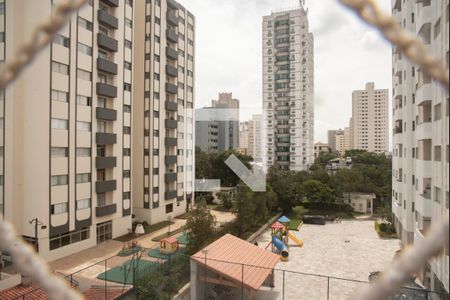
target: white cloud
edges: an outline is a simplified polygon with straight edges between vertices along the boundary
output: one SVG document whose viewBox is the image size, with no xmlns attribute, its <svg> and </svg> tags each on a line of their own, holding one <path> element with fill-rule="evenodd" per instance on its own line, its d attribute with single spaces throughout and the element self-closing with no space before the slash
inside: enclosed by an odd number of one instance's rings
<svg viewBox="0 0 450 300">
<path fill-rule="evenodd" d="M 196 106 L 200 107 L 209 104 L 210 100 L 217 97 L 218 92 L 233 92 L 234 96 L 241 100 L 241 107 L 246 108 L 240 115 L 244 118 L 248 118 L 254 113 L 258 113 L 262 105 L 262 17 L 269 14 L 274 10 L 295 5 L 299 1 L 287 0 L 229 0 L 225 1 L 211 0 L 180 0 L 196 17 L 197 24 L 196 49 Z M 351 12 L 341 6 L 337 0 L 311 1 L 307 1 L 310 26 L 315 38 L 315 90 L 317 103 L 315 112 L 316 126 L 315 140 L 326 141 L 326 133 L 328 129 L 341 128 L 347 126 L 351 111 L 351 94 L 354 89 L 363 89 L 366 82 L 372 81 L 380 88 L 391 88 L 391 65 L 390 46 L 383 42 L 376 30 L 364 24 Z M 390 1 L 385 0 L 378 2 L 384 10 L 390 9 Z"/>
</svg>

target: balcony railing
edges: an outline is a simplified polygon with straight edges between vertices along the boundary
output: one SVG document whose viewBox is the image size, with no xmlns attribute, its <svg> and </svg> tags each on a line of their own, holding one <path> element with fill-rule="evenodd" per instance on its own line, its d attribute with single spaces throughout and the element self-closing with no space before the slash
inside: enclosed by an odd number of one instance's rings
<svg viewBox="0 0 450 300">
<path fill-rule="evenodd" d="M 111 61 L 99 57 L 98 59 L 97 57 L 97 69 L 100 71 L 102 71 L 110 74 L 117 75 L 118 71 L 118 69 L 117 64 Z"/>
<path fill-rule="evenodd" d="M 107 12 L 108 11 L 102 10 L 98 10 L 98 21 L 110 29 L 118 29 L 118 19 Z"/>
<path fill-rule="evenodd" d="M 113 204 L 102 206 L 97 206 L 96 209 L 96 217 L 101 217 L 113 214 L 117 212 L 117 204 Z"/>
<path fill-rule="evenodd" d="M 116 190 L 116 186 L 117 186 L 116 180 L 110 180 L 106 181 L 97 181 L 96 184 L 96 193 L 101 194 L 99 193 L 103 193 L 110 192 Z"/>
</svg>

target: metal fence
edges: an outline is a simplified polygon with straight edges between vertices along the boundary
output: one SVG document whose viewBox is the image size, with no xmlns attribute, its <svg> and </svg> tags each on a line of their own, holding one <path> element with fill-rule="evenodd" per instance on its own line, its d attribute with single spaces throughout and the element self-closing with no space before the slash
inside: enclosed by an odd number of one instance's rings
<svg viewBox="0 0 450 300">
<path fill-rule="evenodd" d="M 370 284 L 369 280 L 359 280 L 290 270 L 276 269 L 267 269 L 257 266 L 240 264 L 206 258 L 204 262 L 198 264 L 193 269 L 191 276 L 191 289 L 194 289 L 193 295 L 195 300 L 229 299 L 262 299 L 266 300 L 285 299 L 312 299 L 316 300 L 343 299 L 351 299 L 359 291 Z M 423 289 L 411 282 L 412 286 L 404 286 L 395 292 L 389 299 L 412 299 L 416 300 L 439 299 L 448 299 L 447 295 Z M 269 275 L 257 290 L 252 289 L 248 286 L 259 276 L 264 273 Z M 232 276 L 225 277 L 222 272 L 216 270 L 227 270 Z"/>
<path fill-rule="evenodd" d="M 361 280 L 283 269 L 269 269 L 254 265 L 242 264 L 202 257 L 202 263 L 194 262 L 190 256 L 182 254 L 164 254 L 165 258 L 155 258 L 148 255 L 150 249 L 143 249 L 127 257 L 114 256 L 96 263 L 67 275 L 60 274 L 72 287 L 76 288 L 89 299 L 107 300 L 118 299 L 180 299 L 176 294 L 190 281 L 193 300 L 234 299 L 262 299 L 266 300 L 303 299 L 325 300 L 334 299 L 350 299 L 356 292 L 369 285 L 369 273 L 366 280 Z M 446 295 L 412 286 L 404 286 L 388 299 L 440 300 L 448 299 Z M 42 293 L 42 289 L 37 289 L 14 299 L 36 299 Z M 253 289 L 248 286 L 256 281 L 261 274 L 265 274 L 261 285 L 258 289 Z M 219 273 L 216 269 L 227 270 L 230 274 Z"/>
</svg>

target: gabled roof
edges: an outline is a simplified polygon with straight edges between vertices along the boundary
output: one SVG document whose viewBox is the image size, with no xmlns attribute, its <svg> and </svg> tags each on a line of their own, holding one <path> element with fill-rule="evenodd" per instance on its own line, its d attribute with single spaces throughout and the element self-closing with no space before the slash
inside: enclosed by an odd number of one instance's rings
<svg viewBox="0 0 450 300">
<path fill-rule="evenodd" d="M 178 240 L 173 236 L 169 236 L 171 237 L 167 237 L 161 240 L 161 242 L 166 242 L 170 244 L 178 243 Z"/>
<path fill-rule="evenodd" d="M 271 273 L 273 269 L 279 261 L 279 255 L 267 251 L 244 240 L 238 238 L 230 234 L 225 235 L 192 256 L 191 259 L 204 266 L 205 264 L 205 256 L 204 251 L 206 251 L 206 267 L 214 272 L 219 274 L 239 284 L 243 283 L 246 288 L 258 290 Z M 244 274 L 242 277 L 242 270 L 244 270 Z"/>
</svg>

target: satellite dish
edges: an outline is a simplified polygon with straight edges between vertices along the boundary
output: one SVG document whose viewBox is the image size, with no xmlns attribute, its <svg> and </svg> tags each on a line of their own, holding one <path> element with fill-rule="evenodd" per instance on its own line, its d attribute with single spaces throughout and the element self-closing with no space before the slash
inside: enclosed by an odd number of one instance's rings
<svg viewBox="0 0 450 300">
<path fill-rule="evenodd" d="M 135 230 L 135 234 L 139 235 L 144 234 L 145 234 L 145 232 L 144 228 L 142 224 L 137 224 Z"/>
</svg>

